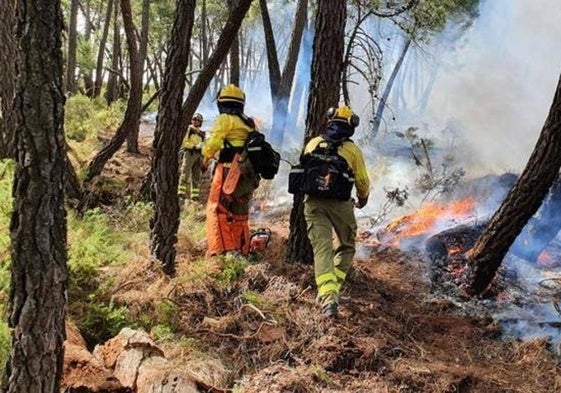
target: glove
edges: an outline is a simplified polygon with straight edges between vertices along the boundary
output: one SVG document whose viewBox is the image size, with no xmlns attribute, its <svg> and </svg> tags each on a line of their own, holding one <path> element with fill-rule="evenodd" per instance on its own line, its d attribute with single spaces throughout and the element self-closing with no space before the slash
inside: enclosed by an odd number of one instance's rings
<svg viewBox="0 0 561 393">
<path fill-rule="evenodd" d="M 358 202 L 355 202 L 355 207 L 359 209 L 361 209 L 367 204 L 368 200 L 368 196 L 364 198 L 358 198 Z"/>
</svg>

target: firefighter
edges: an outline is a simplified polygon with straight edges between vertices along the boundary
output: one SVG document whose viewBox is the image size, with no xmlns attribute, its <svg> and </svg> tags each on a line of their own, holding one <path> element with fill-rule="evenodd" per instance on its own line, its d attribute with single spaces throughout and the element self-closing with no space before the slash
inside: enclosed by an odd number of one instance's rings
<svg viewBox="0 0 561 393">
<path fill-rule="evenodd" d="M 183 200 L 187 199 L 195 201 L 199 201 L 201 179 L 203 170 L 201 150 L 205 139 L 205 133 L 201 129 L 203 122 L 203 116 L 199 113 L 195 113 L 192 118 L 181 148 L 182 156 L 182 162 L 181 175 L 179 185 L 179 197 Z"/>
<path fill-rule="evenodd" d="M 222 88 L 217 96 L 217 104 L 219 115 L 210 130 L 210 136 L 205 143 L 202 150 L 203 157 L 205 164 L 213 158 L 217 159 L 206 208 L 206 221 L 208 245 L 207 256 L 212 256 L 230 252 L 236 252 L 246 256 L 249 252 L 250 240 L 248 217 L 250 200 L 259 182 L 259 178 L 253 171 L 250 165 L 244 165 L 241 169 L 237 162 L 233 164 L 234 159 L 239 159 L 249 133 L 256 128 L 253 120 L 244 114 L 245 96 L 244 92 L 235 85 L 231 84 Z M 233 185 L 228 182 L 229 188 L 234 192 L 226 192 L 225 183 L 232 178 L 237 179 Z M 239 173 L 239 177 L 231 176 L 235 173 Z"/>
<path fill-rule="evenodd" d="M 349 176 L 354 177 L 354 186 L 350 182 L 346 199 L 341 199 L 338 193 L 336 197 L 306 195 L 304 201 L 304 213 L 307 226 L 308 236 L 312 245 L 314 257 L 314 271 L 318 294 L 318 299 L 322 307 L 322 313 L 329 318 L 338 316 L 339 297 L 340 291 L 352 263 L 355 252 L 355 240 L 357 232 L 357 225 L 353 207 L 362 208 L 368 203 L 370 182 L 361 150 L 350 138 L 359 124 L 359 118 L 348 105 L 329 109 L 327 127 L 321 135 L 310 140 L 305 147 L 304 156 L 312 154 L 321 144 L 333 143 L 336 148 L 332 149 L 339 159 L 344 159 L 350 170 Z M 357 203 L 350 197 L 352 187 L 356 187 Z M 337 238 L 334 246 L 333 242 L 333 230 Z"/>
</svg>

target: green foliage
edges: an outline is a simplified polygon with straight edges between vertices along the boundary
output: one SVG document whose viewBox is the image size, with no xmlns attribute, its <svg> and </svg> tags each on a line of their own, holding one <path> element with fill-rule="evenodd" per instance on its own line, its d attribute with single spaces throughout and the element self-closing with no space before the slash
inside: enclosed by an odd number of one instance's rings
<svg viewBox="0 0 561 393">
<path fill-rule="evenodd" d="M 126 258 L 126 252 L 121 245 L 124 237 L 123 233 L 116 228 L 110 227 L 104 214 L 98 208 L 85 212 L 83 219 L 79 219 L 70 213 L 68 222 L 69 230 L 69 309 L 70 313 L 89 344 L 94 344 L 109 338 L 116 334 L 123 327 L 127 325 L 128 309 L 113 303 L 110 291 L 110 282 L 102 280 L 100 275 L 103 267 L 115 264 L 122 264 Z"/>
<path fill-rule="evenodd" d="M 96 139 L 99 134 L 104 132 L 113 131 L 117 128 L 121 121 L 124 111 L 123 103 L 118 102 L 108 107 L 103 99 L 98 99 L 93 100 L 82 95 L 76 95 L 67 99 L 65 107 L 65 133 L 70 142 L 82 142 L 88 139 Z M 91 154 L 89 151 L 82 151 L 83 155 Z M 93 146 L 89 146 L 90 150 Z"/>
<path fill-rule="evenodd" d="M 216 278 L 218 283 L 226 286 L 231 284 L 244 272 L 246 267 L 249 265 L 249 261 L 243 256 L 235 253 L 228 253 L 217 258 L 222 265 L 223 270 L 217 274 Z"/>
</svg>

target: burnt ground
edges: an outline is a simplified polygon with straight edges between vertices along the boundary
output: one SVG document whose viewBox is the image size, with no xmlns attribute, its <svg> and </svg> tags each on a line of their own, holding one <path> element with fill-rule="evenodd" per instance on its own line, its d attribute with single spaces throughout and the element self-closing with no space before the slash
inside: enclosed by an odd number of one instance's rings
<svg viewBox="0 0 561 393">
<path fill-rule="evenodd" d="M 202 391 L 221 392 L 281 392 L 496 393 L 542 393 L 561 392 L 561 372 L 556 348 L 546 339 L 520 340 L 504 337 L 499 323 L 489 316 L 484 304 L 432 290 L 424 255 L 389 248 L 383 249 L 364 236 L 359 240 L 360 252 L 342 295 L 341 318 L 324 319 L 316 302 L 312 266 L 292 264 L 285 261 L 288 210 L 251 225 L 269 227 L 273 232 L 271 245 L 259 259 L 251 263 L 227 284 L 218 280 L 228 269 L 228 263 L 218 259 L 203 262 L 205 273 L 201 273 L 195 262 L 204 252 L 204 244 L 195 244 L 183 236 L 178 237 L 178 276 L 168 280 L 148 258 L 135 260 L 133 265 L 107 273 L 113 277 L 116 303 L 128 305 L 130 311 L 145 310 L 164 300 L 174 306 L 173 321 L 177 331 L 173 338 L 160 342 L 168 357 L 188 363 Z"/>
</svg>

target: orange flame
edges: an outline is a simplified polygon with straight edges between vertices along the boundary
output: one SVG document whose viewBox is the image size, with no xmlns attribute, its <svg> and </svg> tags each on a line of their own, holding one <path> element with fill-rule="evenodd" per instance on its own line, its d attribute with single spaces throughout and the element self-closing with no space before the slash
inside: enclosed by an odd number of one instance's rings
<svg viewBox="0 0 561 393">
<path fill-rule="evenodd" d="M 452 202 L 446 205 L 434 203 L 429 203 L 423 206 L 418 210 L 405 215 L 396 219 L 386 226 L 384 230 L 385 233 L 391 233 L 395 236 L 394 241 L 394 245 L 398 246 L 401 239 L 408 237 L 413 237 L 429 233 L 434 230 L 437 224 L 443 220 L 452 220 L 465 219 L 472 213 L 475 203 L 472 198 L 468 198 L 461 200 Z"/>
</svg>

